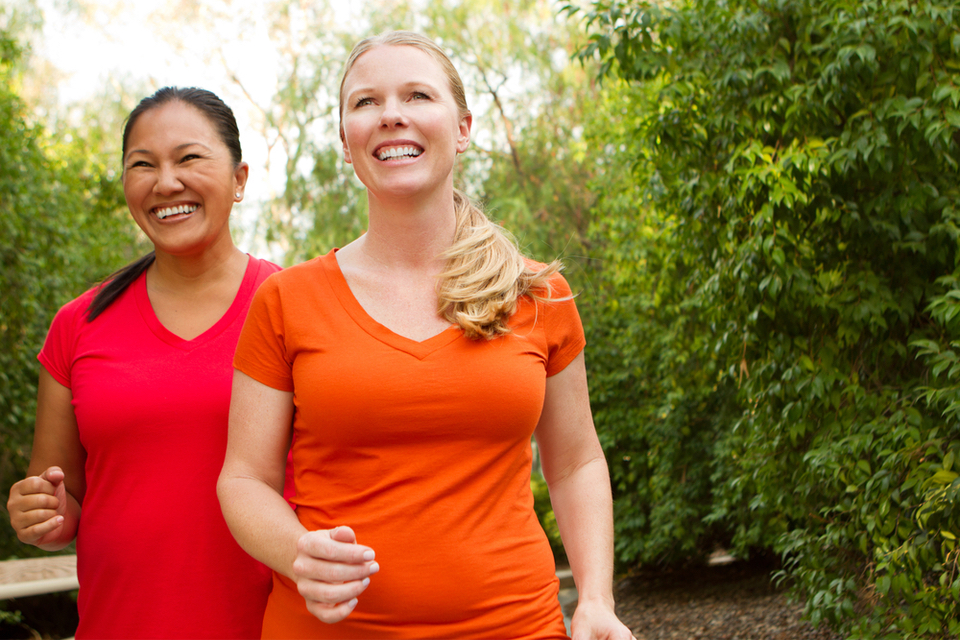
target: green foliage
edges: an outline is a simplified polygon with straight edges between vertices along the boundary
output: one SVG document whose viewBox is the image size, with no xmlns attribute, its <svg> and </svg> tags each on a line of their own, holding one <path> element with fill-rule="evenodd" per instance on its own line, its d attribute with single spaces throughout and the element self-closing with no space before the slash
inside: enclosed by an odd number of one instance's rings
<svg viewBox="0 0 960 640">
<path fill-rule="evenodd" d="M 32 439 L 38 369 L 37 355 L 57 308 L 127 260 L 135 247 L 118 178 L 110 175 L 101 159 L 87 148 L 78 134 L 68 143 L 48 139 L 42 128 L 30 123 L 25 106 L 16 93 L 19 77 L 15 70 L 21 54 L 11 35 L 0 31 L 0 229 L 0 440 L 0 484 L 5 494 L 11 484 L 25 475 Z M 8 526 L 0 527 L 0 557 L 29 554 L 34 550 L 19 544 Z"/>
<path fill-rule="evenodd" d="M 554 557 L 558 562 L 562 562 L 566 557 L 557 522 L 553 510 L 548 487 L 541 473 L 535 471 L 531 476 L 531 488 L 534 498 L 534 509 L 540 523 L 549 541 Z"/>
<path fill-rule="evenodd" d="M 710 460 L 716 428 L 724 423 L 722 387 L 716 386 L 718 369 L 714 357 L 698 357 L 705 349 L 698 309 L 685 303 L 691 267 L 674 233 L 675 222 L 654 213 L 648 202 L 658 188 L 645 167 L 646 159 L 637 157 L 632 138 L 641 123 L 641 115 L 650 110 L 649 91 L 610 81 L 592 103 L 597 116 L 587 128 L 587 146 L 594 149 L 597 173 L 591 185 L 599 195 L 588 240 L 592 248 L 589 285 L 579 305 L 589 339 L 587 352 L 594 417 L 607 456 L 615 498 L 616 550 L 620 562 L 676 563 L 707 554 L 722 532 L 704 520 L 710 510 Z"/>
<path fill-rule="evenodd" d="M 807 597 L 807 613 L 855 637 L 940 638 L 959 634 L 955 605 L 960 587 L 956 538 L 960 531 L 955 463 L 960 447 L 958 212 L 960 194 L 960 8 L 951 2 L 780 0 L 679 3 L 675 5 L 599 0 L 585 15 L 593 35 L 581 56 L 598 60 L 611 88 L 637 108 L 637 122 L 627 130 L 602 131 L 625 147 L 623 161 L 633 166 L 632 178 L 605 190 L 593 238 L 606 258 L 597 279 L 609 316 L 591 319 L 606 352 L 593 379 L 595 409 L 615 480 L 619 558 L 624 561 L 676 560 L 728 541 L 740 555 L 758 548 L 784 553 L 786 573 Z"/>
</svg>

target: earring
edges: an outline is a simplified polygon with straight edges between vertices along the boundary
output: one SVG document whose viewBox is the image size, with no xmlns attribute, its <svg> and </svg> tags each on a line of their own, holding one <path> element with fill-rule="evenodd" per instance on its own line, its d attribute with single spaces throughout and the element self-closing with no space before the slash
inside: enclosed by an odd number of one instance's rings
<svg viewBox="0 0 960 640">
<path fill-rule="evenodd" d="M 239 199 L 241 198 L 241 193 L 239 192 L 238 191 L 235 195 L 236 198 Z"/>
</svg>

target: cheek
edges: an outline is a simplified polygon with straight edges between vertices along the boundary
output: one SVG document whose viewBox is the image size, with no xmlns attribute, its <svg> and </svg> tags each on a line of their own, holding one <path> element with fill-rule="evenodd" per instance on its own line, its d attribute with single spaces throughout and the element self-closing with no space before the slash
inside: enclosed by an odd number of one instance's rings
<svg viewBox="0 0 960 640">
<path fill-rule="evenodd" d="M 365 118 L 359 116 L 347 117 L 343 125 L 343 139 L 344 147 L 351 150 L 355 154 L 364 145 L 366 140 L 369 136 L 370 127 Z"/>
<path fill-rule="evenodd" d="M 137 179 L 130 178 L 125 178 L 122 183 L 123 193 L 128 206 L 129 207 L 136 202 L 138 198 L 138 194 L 143 190 L 139 188 Z"/>
</svg>

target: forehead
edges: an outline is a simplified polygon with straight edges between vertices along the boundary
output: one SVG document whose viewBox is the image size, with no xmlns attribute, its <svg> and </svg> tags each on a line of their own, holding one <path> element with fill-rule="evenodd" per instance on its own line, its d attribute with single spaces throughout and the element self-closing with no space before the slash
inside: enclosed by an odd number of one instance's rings
<svg viewBox="0 0 960 640">
<path fill-rule="evenodd" d="M 195 107 L 178 100 L 174 100 L 143 112 L 131 128 L 128 146 L 132 148 L 137 146 L 134 141 L 159 141 L 169 139 L 182 139 L 181 142 L 188 140 L 209 144 L 220 139 L 215 126 L 205 114 Z"/>
<path fill-rule="evenodd" d="M 438 85 L 446 88 L 450 85 L 447 76 L 438 61 L 430 54 L 416 47 L 408 45 L 377 45 L 364 53 L 356 60 L 346 76 L 344 84 L 346 93 L 368 85 L 378 85 L 388 81 L 400 83 L 423 82 Z"/>
</svg>

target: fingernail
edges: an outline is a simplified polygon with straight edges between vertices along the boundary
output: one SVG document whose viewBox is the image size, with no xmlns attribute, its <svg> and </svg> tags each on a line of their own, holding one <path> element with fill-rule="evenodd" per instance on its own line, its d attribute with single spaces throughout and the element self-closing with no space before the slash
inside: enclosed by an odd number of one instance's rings
<svg viewBox="0 0 960 640">
<path fill-rule="evenodd" d="M 372 550 L 367 549 L 363 554 L 363 557 L 364 561 L 369 561 L 374 559 L 375 557 L 375 552 Z"/>
<path fill-rule="evenodd" d="M 371 565 L 369 570 L 371 575 L 378 572 L 380 568 L 378 563 L 375 562 Z"/>
<path fill-rule="evenodd" d="M 354 598 L 349 602 L 347 604 L 348 608 L 352 609 L 356 606 L 358 602 L 358 598 Z"/>
<path fill-rule="evenodd" d="M 369 578 L 364 578 L 362 581 L 362 585 L 365 589 L 370 583 L 370 578 L 368 577 Z"/>
</svg>

